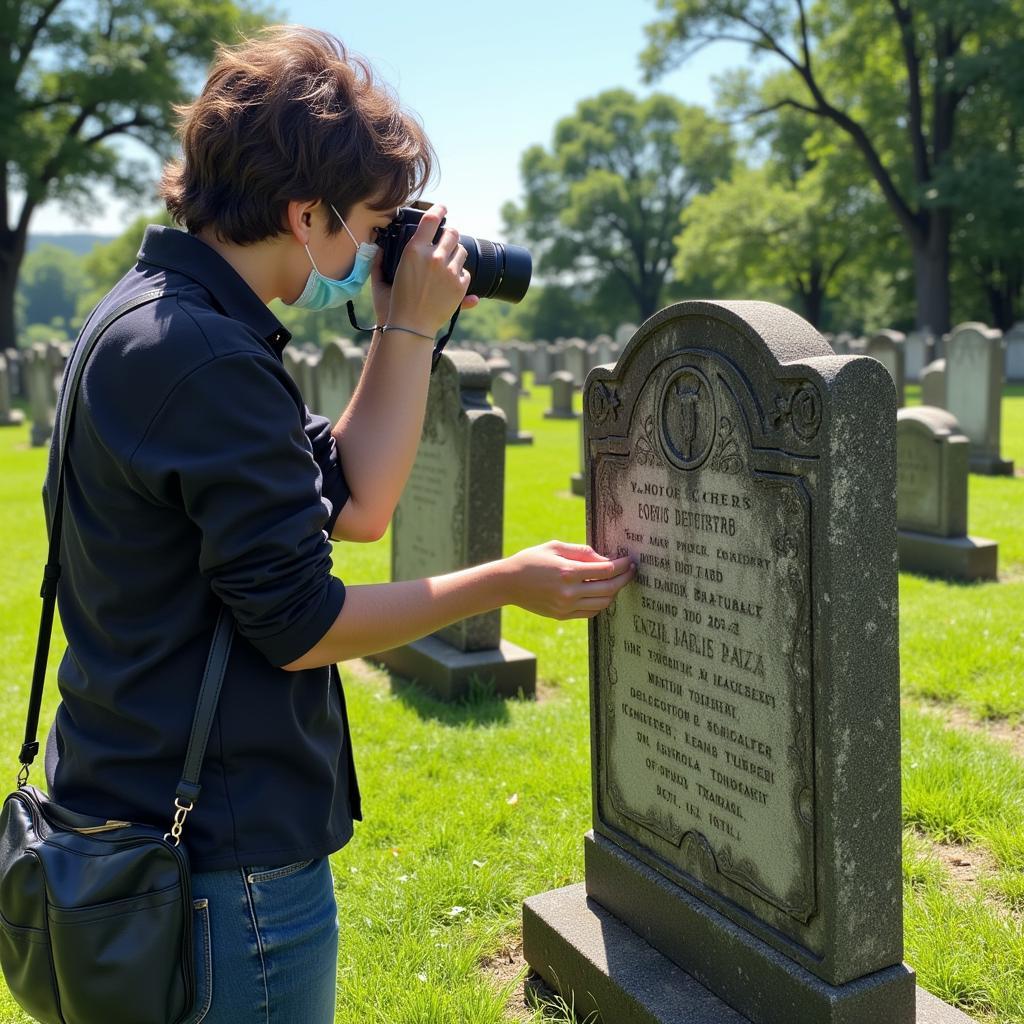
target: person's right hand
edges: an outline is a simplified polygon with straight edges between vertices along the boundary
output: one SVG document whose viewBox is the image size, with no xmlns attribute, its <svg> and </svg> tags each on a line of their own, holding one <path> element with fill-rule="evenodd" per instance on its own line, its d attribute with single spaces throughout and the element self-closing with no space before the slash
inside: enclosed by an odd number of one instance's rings
<svg viewBox="0 0 1024 1024">
<path fill-rule="evenodd" d="M 443 205 L 435 204 L 424 212 L 415 232 L 402 251 L 391 291 L 391 306 L 387 322 L 434 336 L 447 323 L 458 305 L 467 310 L 479 301 L 477 297 L 466 295 L 471 276 L 464 266 L 468 253 L 460 244 L 458 231 L 446 225 L 437 244 L 432 244 L 441 220 L 447 212 Z"/>
<path fill-rule="evenodd" d="M 557 619 L 591 618 L 608 607 L 621 589 L 635 578 L 636 570 L 629 556 L 608 560 L 588 546 L 554 540 L 521 551 L 507 559 L 513 593 L 512 603 L 538 614 Z"/>
</svg>

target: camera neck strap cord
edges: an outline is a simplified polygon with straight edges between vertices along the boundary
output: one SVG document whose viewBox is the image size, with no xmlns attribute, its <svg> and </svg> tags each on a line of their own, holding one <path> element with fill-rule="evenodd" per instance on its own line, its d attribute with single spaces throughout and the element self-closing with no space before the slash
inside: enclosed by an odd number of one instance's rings
<svg viewBox="0 0 1024 1024">
<path fill-rule="evenodd" d="M 455 310 L 449 324 L 447 331 L 440 339 L 435 342 L 431 366 L 431 373 L 435 370 L 445 346 L 452 335 L 462 306 L 458 306 Z M 350 322 L 355 331 L 362 333 L 368 333 L 381 329 L 385 325 L 376 324 L 371 327 L 361 327 L 357 321 L 353 302 L 349 300 L 346 305 Z"/>
</svg>

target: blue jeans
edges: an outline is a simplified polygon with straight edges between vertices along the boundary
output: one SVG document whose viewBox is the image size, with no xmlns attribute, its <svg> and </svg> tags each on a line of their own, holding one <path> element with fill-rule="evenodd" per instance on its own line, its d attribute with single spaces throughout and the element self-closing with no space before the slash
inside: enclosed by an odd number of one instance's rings
<svg viewBox="0 0 1024 1024">
<path fill-rule="evenodd" d="M 188 1024 L 334 1024 L 338 946 L 338 919 L 332 872 L 327 857 L 271 867 L 252 866 L 192 874 L 196 984 L 196 1004 Z"/>
</svg>

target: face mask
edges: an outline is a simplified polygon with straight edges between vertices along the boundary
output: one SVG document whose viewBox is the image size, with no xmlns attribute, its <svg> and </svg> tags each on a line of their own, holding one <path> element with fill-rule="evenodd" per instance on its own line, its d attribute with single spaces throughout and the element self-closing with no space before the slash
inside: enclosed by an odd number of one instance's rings
<svg viewBox="0 0 1024 1024">
<path fill-rule="evenodd" d="M 330 204 L 332 209 L 339 218 L 357 248 L 354 265 L 347 277 L 341 280 L 332 279 L 320 274 L 306 244 L 305 248 L 313 268 L 309 274 L 303 291 L 294 302 L 284 304 L 298 308 L 321 310 L 340 306 L 357 295 L 370 275 L 371 266 L 380 247 L 375 243 L 358 243 L 336 209 Z"/>
</svg>

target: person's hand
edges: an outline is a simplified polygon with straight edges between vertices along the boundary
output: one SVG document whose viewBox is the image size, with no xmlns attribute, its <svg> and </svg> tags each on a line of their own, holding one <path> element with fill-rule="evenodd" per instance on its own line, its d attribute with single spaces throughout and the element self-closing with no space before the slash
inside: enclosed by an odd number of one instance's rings
<svg viewBox="0 0 1024 1024">
<path fill-rule="evenodd" d="M 433 204 L 423 215 L 417 229 L 403 250 L 390 291 L 389 310 L 382 320 L 377 296 L 384 300 L 386 287 L 380 279 L 376 261 L 370 278 L 374 279 L 374 298 L 379 320 L 434 335 L 447 324 L 456 308 L 470 309 L 479 302 L 478 296 L 466 295 L 471 275 L 464 267 L 468 253 L 459 243 L 457 230 L 446 226 L 437 244 L 431 243 L 447 210 L 441 204 Z"/>
<path fill-rule="evenodd" d="M 591 618 L 607 608 L 621 589 L 635 578 L 636 570 L 629 556 L 613 559 L 606 558 L 587 545 L 571 544 L 554 540 L 521 551 L 505 560 L 509 566 L 513 598 L 512 603 L 538 614 L 557 619 Z"/>
</svg>

